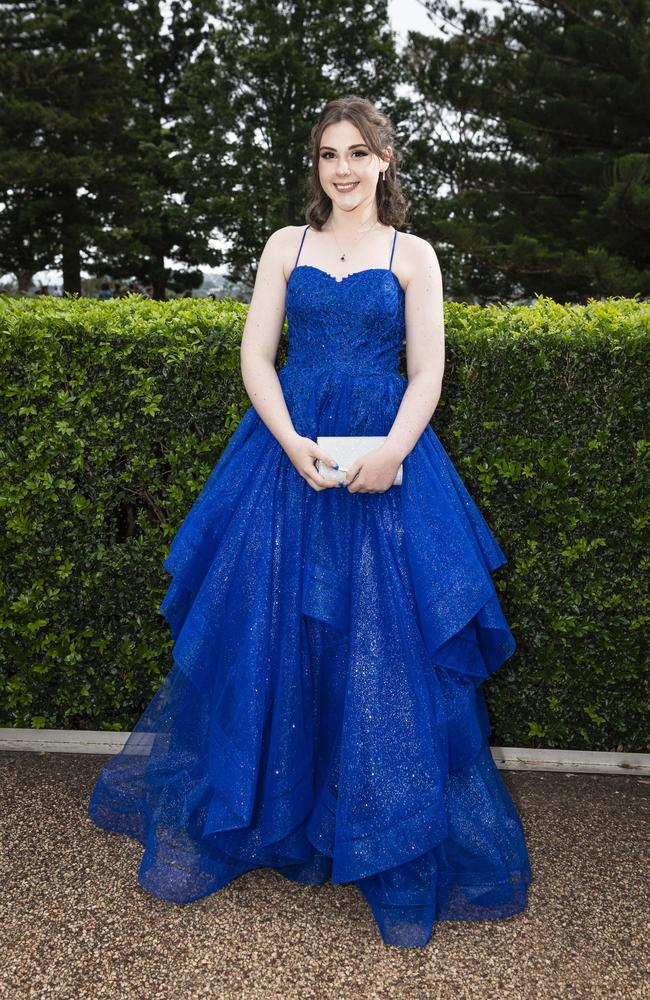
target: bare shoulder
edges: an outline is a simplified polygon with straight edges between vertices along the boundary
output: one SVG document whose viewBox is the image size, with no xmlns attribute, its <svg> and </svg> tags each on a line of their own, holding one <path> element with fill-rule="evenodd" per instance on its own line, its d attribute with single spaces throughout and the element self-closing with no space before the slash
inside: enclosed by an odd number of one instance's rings
<svg viewBox="0 0 650 1000">
<path fill-rule="evenodd" d="M 437 256 L 433 247 L 428 241 L 414 234 L 400 232 L 397 241 L 399 248 L 399 259 L 396 249 L 395 262 L 402 278 L 403 287 L 407 287 L 411 280 L 428 276 L 439 273 L 439 265 Z"/>
<path fill-rule="evenodd" d="M 273 242 L 274 246 L 277 248 L 284 244 L 288 246 L 292 245 L 296 238 L 299 240 L 304 229 L 304 225 L 287 225 L 274 230 L 269 236 L 267 242 Z"/>
<path fill-rule="evenodd" d="M 300 241 L 305 228 L 304 225 L 290 225 L 281 227 L 270 234 L 267 240 L 262 256 L 272 258 L 276 267 L 281 268 L 286 280 L 290 274 L 299 249 Z"/>
</svg>

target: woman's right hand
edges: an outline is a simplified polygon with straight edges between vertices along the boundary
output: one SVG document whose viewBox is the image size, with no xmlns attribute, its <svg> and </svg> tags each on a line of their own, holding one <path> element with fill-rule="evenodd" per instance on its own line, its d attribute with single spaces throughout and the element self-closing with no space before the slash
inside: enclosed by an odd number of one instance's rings
<svg viewBox="0 0 650 1000">
<path fill-rule="evenodd" d="M 326 480 L 317 470 L 315 464 L 316 459 L 322 459 L 328 466 L 332 466 L 334 459 L 311 439 L 297 434 L 284 448 L 285 452 L 300 475 L 317 491 L 333 487 L 340 488 L 342 484 L 335 481 Z"/>
</svg>

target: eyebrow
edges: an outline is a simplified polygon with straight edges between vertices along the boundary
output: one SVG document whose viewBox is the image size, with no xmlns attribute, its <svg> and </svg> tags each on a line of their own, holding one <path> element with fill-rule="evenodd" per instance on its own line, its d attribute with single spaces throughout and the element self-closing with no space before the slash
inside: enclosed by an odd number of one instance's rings
<svg viewBox="0 0 650 1000">
<path fill-rule="evenodd" d="M 348 149 L 353 149 L 362 146 L 368 148 L 366 143 L 359 143 L 357 144 L 353 144 L 348 147 Z M 319 150 L 332 150 L 336 152 L 335 147 L 327 146 L 322 145 Z"/>
</svg>

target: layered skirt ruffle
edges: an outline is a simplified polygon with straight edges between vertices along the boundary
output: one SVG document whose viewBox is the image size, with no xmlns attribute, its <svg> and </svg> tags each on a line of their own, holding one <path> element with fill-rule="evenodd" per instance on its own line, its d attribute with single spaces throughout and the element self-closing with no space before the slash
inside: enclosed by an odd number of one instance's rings
<svg viewBox="0 0 650 1000">
<path fill-rule="evenodd" d="M 490 574 L 507 560 L 430 426 L 404 461 L 403 483 L 380 494 L 350 493 L 344 488 L 316 491 L 301 477 L 255 410 L 250 406 L 176 535 L 164 565 L 172 580 L 160 608 L 174 636 L 173 666 L 118 754 L 103 765 L 87 809 L 97 826 L 133 837 L 145 847 L 137 882 L 155 895 L 180 905 L 214 892 L 251 868 L 270 867 L 298 883 L 355 883 L 369 904 L 385 944 L 425 946 L 437 921 L 507 918 L 525 908 L 531 873 L 522 824 L 487 743 L 490 727 L 481 685 L 515 651 L 515 641 L 501 610 Z M 287 366 L 280 377 L 297 432 L 315 439 L 317 434 L 386 434 L 389 430 L 406 386 L 401 376 L 339 376 L 307 390 L 304 374 Z"/>
</svg>

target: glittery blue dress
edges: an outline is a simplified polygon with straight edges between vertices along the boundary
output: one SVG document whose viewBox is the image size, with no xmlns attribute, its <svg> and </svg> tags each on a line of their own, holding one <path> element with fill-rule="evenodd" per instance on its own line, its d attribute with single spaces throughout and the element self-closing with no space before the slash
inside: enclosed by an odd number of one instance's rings
<svg viewBox="0 0 650 1000">
<path fill-rule="evenodd" d="M 103 764 L 87 808 L 96 826 L 136 838 L 145 848 L 136 880 L 146 891 L 180 905 L 213 893 L 250 869 L 268 867 L 299 884 L 352 883 L 363 893 L 385 944 L 422 947 L 430 940 L 436 920 L 506 919 L 525 908 L 531 872 L 522 823 L 488 746 L 490 728 L 481 685 L 515 651 L 515 641 L 502 612 L 490 574 L 507 560 L 430 425 L 403 462 L 403 483 L 376 495 L 337 488 L 315 491 L 299 474 L 276 439 L 250 405 L 174 538 L 164 566 L 172 578 L 161 606 L 174 640 L 172 667 L 119 752 Z M 397 368 L 405 334 L 403 290 L 392 268 L 394 240 L 389 267 L 357 271 L 340 280 L 313 266 L 296 263 L 287 285 L 288 359 L 278 374 L 295 429 L 302 435 L 387 435 L 408 384 Z"/>
</svg>

